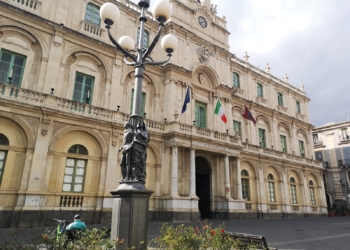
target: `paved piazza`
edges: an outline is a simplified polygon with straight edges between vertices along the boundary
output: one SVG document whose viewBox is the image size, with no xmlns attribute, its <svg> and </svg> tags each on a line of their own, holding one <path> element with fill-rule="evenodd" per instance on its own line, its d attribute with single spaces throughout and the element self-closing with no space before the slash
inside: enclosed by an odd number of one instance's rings
<svg viewBox="0 0 350 250">
<path fill-rule="evenodd" d="M 341 216 L 332 218 L 325 217 L 321 218 L 309 218 L 287 219 L 270 219 L 248 220 L 240 220 L 224 221 L 226 231 L 263 235 L 266 239 L 269 246 L 280 249 L 330 250 L 335 249 L 350 249 L 350 217 L 345 217 Z M 150 230 L 149 239 L 156 238 L 159 234 L 159 229 L 163 223 L 161 222 L 149 222 Z M 21 229 L 18 238 L 22 243 L 34 229 Z M 170 223 L 175 226 L 181 224 L 196 226 L 200 226 L 202 223 L 184 222 L 182 223 Z M 7 234 L 13 229 L 0 229 L 0 240 Z M 208 221 L 215 227 L 221 224 L 223 221 L 213 220 Z M 99 227 L 108 227 L 111 225 L 88 225 L 88 228 Z M 44 228 L 37 228 L 38 232 L 44 231 Z M 51 231 L 55 228 L 49 227 Z"/>
<path fill-rule="evenodd" d="M 226 231 L 263 235 L 266 239 L 269 246 L 280 249 L 302 249 L 313 250 L 350 249 L 350 217 L 341 216 L 332 218 L 327 217 L 317 218 L 280 219 L 239 220 L 224 221 Z M 163 224 L 152 222 L 150 225 L 150 239 L 157 237 L 158 228 Z M 222 221 L 211 220 L 208 222 L 216 226 L 220 225 Z M 184 222 L 182 224 L 196 226 L 201 224 L 198 223 L 192 223 Z M 172 223 L 175 225 L 181 224 L 182 223 Z"/>
</svg>

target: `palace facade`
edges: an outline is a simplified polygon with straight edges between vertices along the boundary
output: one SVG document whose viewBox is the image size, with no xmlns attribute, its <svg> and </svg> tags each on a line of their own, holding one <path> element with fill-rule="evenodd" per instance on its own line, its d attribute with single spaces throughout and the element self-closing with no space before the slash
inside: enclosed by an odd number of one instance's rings
<svg viewBox="0 0 350 250">
<path fill-rule="evenodd" d="M 174 15 L 164 28 L 164 34 L 171 33 L 177 36 L 179 44 L 170 61 L 162 66 L 147 66 L 143 84 L 143 106 L 144 120 L 151 137 L 147 153 L 147 176 L 146 187 L 154 192 L 150 200 L 150 220 L 173 221 L 194 221 L 203 218 L 229 219 L 310 216 L 324 216 L 327 212 L 321 162 L 313 159 L 312 126 L 309 119 L 308 104 L 310 100 L 304 91 L 289 84 L 286 76 L 283 81 L 270 74 L 268 66 L 262 70 L 250 64 L 247 53 L 243 60 L 229 52 L 229 33 L 225 19 L 216 15 L 217 7 L 209 1 L 171 0 Z M 50 219 L 56 218 L 72 220 L 74 213 L 81 213 L 85 223 L 107 223 L 111 221 L 112 201 L 110 191 L 117 188 L 121 174 L 119 165 L 121 156 L 118 152 L 123 143 L 124 122 L 129 120 L 132 105 L 134 82 L 134 69 L 124 63 L 122 54 L 112 46 L 99 15 L 99 7 L 106 2 L 114 2 L 121 11 L 120 21 L 111 28 L 115 39 L 127 34 L 137 40 L 139 9 L 137 5 L 125 0 L 44 0 L 0 0 L 0 227 L 27 227 L 51 225 Z M 144 41 L 146 48 L 156 35 L 158 25 L 149 12 Z M 219 99 L 229 122 L 224 123 L 213 111 Z M 165 60 L 166 55 L 158 45 L 151 55 L 155 61 Z M 186 112 L 180 114 L 188 86 L 191 90 L 191 99 Z M 246 105 L 256 120 L 256 124 L 242 117 Z"/>
<path fill-rule="evenodd" d="M 349 207 L 350 203 L 350 158 L 350 124 L 349 120 L 344 122 L 336 123 L 332 122 L 313 129 L 313 137 L 315 157 L 318 161 L 321 161 L 325 170 L 324 175 L 326 191 L 326 198 L 328 207 L 332 207 L 335 203 L 338 215 L 344 213 L 344 209 Z"/>
</svg>

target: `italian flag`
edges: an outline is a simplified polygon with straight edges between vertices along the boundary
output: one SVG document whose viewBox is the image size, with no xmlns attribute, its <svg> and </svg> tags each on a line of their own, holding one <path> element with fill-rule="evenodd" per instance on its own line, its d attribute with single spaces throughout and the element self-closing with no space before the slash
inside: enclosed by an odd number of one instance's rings
<svg viewBox="0 0 350 250">
<path fill-rule="evenodd" d="M 227 123 L 227 119 L 225 115 L 224 110 L 220 102 L 220 100 L 218 100 L 216 106 L 214 113 L 217 115 L 219 115 L 221 119 L 224 123 Z"/>
</svg>

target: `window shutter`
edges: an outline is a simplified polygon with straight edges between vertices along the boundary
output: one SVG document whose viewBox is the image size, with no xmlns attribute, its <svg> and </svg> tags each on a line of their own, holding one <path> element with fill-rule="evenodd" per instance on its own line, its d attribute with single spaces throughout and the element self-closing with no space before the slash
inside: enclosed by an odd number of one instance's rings
<svg viewBox="0 0 350 250">
<path fill-rule="evenodd" d="M 200 117 L 199 113 L 200 115 L 200 110 L 199 110 L 200 108 L 196 102 L 195 111 L 195 124 L 196 126 L 200 126 Z"/>
<path fill-rule="evenodd" d="M 94 77 L 88 76 L 78 72 L 76 74 L 74 90 L 73 95 L 73 101 L 82 102 L 86 102 L 88 94 L 89 92 L 89 104 L 91 104 L 92 100 L 93 89 L 94 81 Z"/>
<path fill-rule="evenodd" d="M 200 109 L 200 127 L 205 128 L 206 128 L 206 111 L 205 107 L 201 106 Z"/>
</svg>

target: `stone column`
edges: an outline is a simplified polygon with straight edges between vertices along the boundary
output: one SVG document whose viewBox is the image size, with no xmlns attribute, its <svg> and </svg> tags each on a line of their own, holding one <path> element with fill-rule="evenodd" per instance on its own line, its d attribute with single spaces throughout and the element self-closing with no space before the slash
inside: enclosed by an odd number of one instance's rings
<svg viewBox="0 0 350 250">
<path fill-rule="evenodd" d="M 290 204 L 289 188 L 288 183 L 286 172 L 288 170 L 284 167 L 286 166 L 282 166 L 282 182 L 281 184 L 283 189 L 282 190 L 282 200 L 283 198 L 282 205 L 282 212 L 286 213 L 283 215 L 286 217 L 288 217 L 288 213 L 292 212 L 291 211 L 290 206 L 286 205 L 289 204 Z"/>
<path fill-rule="evenodd" d="M 194 149 L 190 149 L 190 197 L 196 197 L 196 183 L 195 166 L 195 151 Z"/>
<path fill-rule="evenodd" d="M 171 196 L 173 197 L 177 197 L 178 195 L 178 148 L 177 146 L 173 146 L 172 149 L 172 163 L 171 180 Z"/>
<path fill-rule="evenodd" d="M 304 204 L 304 211 L 306 214 L 310 213 L 310 206 L 311 204 L 309 196 L 309 191 L 307 179 L 305 173 L 304 173 L 303 177 L 303 181 L 304 185 L 302 185 L 303 187 L 304 199 L 302 204 Z"/>
<path fill-rule="evenodd" d="M 242 158 L 238 157 L 237 157 L 236 162 L 237 160 L 237 198 L 238 200 L 242 200 L 243 199 L 242 194 L 242 190 L 241 175 L 240 159 Z"/>
<path fill-rule="evenodd" d="M 225 180 L 225 197 L 228 199 L 232 198 L 231 197 L 230 193 L 231 195 L 230 189 L 231 191 L 230 184 L 230 179 L 229 162 L 229 157 L 227 154 L 225 157 L 224 164 Z"/>
</svg>

